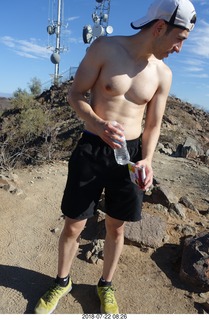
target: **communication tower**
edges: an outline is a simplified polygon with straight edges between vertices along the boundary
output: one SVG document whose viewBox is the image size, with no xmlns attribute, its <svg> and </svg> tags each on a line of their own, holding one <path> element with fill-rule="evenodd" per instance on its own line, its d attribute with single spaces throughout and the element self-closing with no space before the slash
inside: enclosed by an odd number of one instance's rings
<svg viewBox="0 0 209 320">
<path fill-rule="evenodd" d="M 54 74 L 52 75 L 53 79 L 53 84 L 58 85 L 61 77 L 59 73 L 60 55 L 64 50 L 67 50 L 62 46 L 61 45 L 61 33 L 63 29 L 67 27 L 68 26 L 63 24 L 64 10 L 64 0 L 49 0 L 49 14 L 50 16 L 48 20 L 47 32 L 49 36 L 49 37 L 54 36 L 55 36 L 55 46 L 53 46 L 49 45 L 48 48 L 51 48 L 53 52 L 50 58 L 52 63 L 55 65 Z"/>
<path fill-rule="evenodd" d="M 89 25 L 85 25 L 83 28 L 83 41 L 88 44 L 90 43 L 97 38 L 101 36 L 106 36 L 112 33 L 113 31 L 113 27 L 109 25 L 110 2 L 110 0 L 96 0 L 96 5 L 93 14 L 92 13 L 93 26 Z"/>
</svg>

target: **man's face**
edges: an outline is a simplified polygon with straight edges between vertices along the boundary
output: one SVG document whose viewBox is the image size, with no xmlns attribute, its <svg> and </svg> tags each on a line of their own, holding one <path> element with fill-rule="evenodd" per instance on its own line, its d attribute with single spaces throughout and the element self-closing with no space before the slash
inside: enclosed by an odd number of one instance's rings
<svg viewBox="0 0 209 320">
<path fill-rule="evenodd" d="M 175 52 L 178 53 L 182 50 L 183 42 L 188 38 L 189 32 L 189 31 L 181 29 L 176 27 L 177 28 L 173 28 L 168 32 L 165 31 L 158 39 L 157 42 L 156 50 L 156 54 L 155 54 L 158 59 L 162 59 L 166 58 L 171 54 Z"/>
<path fill-rule="evenodd" d="M 171 32 L 167 34 L 167 37 L 170 41 L 171 47 L 169 51 L 168 49 L 168 54 L 175 52 L 178 53 L 181 51 L 183 44 L 183 42 L 187 39 L 189 35 L 189 31 L 180 29 L 181 28 L 174 28 Z"/>
</svg>

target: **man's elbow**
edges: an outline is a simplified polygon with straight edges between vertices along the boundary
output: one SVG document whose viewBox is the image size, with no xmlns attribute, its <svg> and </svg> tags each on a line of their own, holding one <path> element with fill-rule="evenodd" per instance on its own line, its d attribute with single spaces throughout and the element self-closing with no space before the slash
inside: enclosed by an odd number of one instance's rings
<svg viewBox="0 0 209 320">
<path fill-rule="evenodd" d="M 67 97 L 67 101 L 69 105 L 73 107 L 74 104 L 77 99 L 78 101 L 78 95 L 72 88 L 72 86 L 68 91 Z"/>
<path fill-rule="evenodd" d="M 148 123 L 145 124 L 144 131 L 149 132 L 160 132 L 161 128 L 161 124 L 162 126 L 161 122 L 152 122 L 148 124 Z"/>
</svg>

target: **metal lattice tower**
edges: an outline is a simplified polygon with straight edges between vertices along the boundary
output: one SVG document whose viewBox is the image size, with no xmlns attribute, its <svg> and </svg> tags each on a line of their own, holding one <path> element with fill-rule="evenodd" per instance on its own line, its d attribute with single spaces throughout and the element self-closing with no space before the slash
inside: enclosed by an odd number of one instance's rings
<svg viewBox="0 0 209 320">
<path fill-rule="evenodd" d="M 83 31 L 83 39 L 84 43 L 89 43 L 97 38 L 97 37 L 102 36 L 106 36 L 112 33 L 113 32 L 113 28 L 109 24 L 110 3 L 110 0 L 96 0 L 96 5 L 94 11 L 92 15 L 92 19 L 94 24 L 92 28 L 91 25 L 88 25 L 84 26 Z"/>
</svg>

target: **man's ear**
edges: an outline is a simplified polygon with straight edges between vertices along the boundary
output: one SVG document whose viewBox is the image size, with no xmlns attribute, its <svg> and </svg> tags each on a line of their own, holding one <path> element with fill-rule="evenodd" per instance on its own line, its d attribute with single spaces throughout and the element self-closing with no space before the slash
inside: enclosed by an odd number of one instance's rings
<svg viewBox="0 0 209 320">
<path fill-rule="evenodd" d="M 154 36 L 158 36 L 162 34 L 162 32 L 163 34 L 166 28 L 166 23 L 165 21 L 161 19 L 161 20 L 156 21 L 156 22 L 153 26 L 153 34 Z"/>
</svg>

